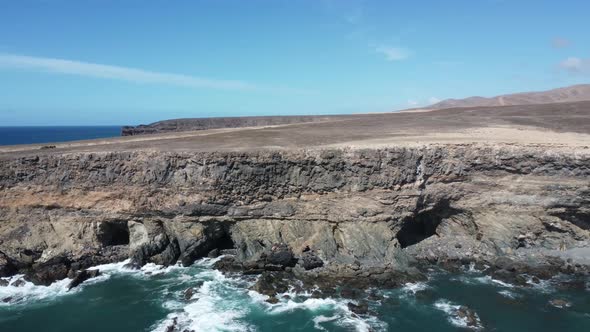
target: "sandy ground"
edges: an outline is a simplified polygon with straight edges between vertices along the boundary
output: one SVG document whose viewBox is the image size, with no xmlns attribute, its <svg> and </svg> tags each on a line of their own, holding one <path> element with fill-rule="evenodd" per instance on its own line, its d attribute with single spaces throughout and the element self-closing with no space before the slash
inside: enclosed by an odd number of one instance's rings
<svg viewBox="0 0 590 332">
<path fill-rule="evenodd" d="M 542 105 L 470 108 L 439 110 L 435 112 L 426 112 L 363 114 L 321 122 L 259 127 L 220 129 L 113 138 L 62 143 L 13 146 L 0 147 L 0 158 L 9 158 L 17 156 L 88 151 L 120 151 L 149 150 L 170 152 L 201 151 L 234 151 L 344 148 L 380 148 L 389 146 L 435 144 L 468 144 L 472 143 L 495 144 L 540 145 L 551 147 L 565 147 L 588 153 L 590 145 L 590 102 L 579 102 Z M 44 145 L 56 145 L 55 149 L 40 149 Z"/>
</svg>

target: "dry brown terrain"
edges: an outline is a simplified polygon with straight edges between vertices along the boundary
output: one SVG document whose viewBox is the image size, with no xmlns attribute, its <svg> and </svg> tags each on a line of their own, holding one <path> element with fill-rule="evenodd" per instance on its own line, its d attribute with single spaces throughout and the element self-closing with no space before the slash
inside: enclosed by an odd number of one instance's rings
<svg viewBox="0 0 590 332">
<path fill-rule="evenodd" d="M 481 107 L 486 106 L 490 107 L 497 106 L 522 105 L 541 104 L 564 102 L 573 102 L 586 101 L 590 100 L 590 84 L 583 84 L 543 91 L 518 93 L 497 96 L 488 98 L 476 96 L 463 99 L 447 99 L 427 107 L 429 109 L 443 109 L 455 107 Z"/>
<path fill-rule="evenodd" d="M 590 102 L 576 102 L 539 105 L 450 109 L 424 113 L 392 113 L 357 115 L 318 122 L 259 127 L 230 128 L 174 133 L 92 140 L 56 144 L 55 149 L 41 149 L 42 145 L 6 146 L 0 148 L 0 157 L 11 157 L 33 153 L 37 155 L 87 151 L 124 151 L 147 150 L 169 152 L 198 151 L 241 151 L 264 150 L 317 149 L 339 147 L 364 148 L 378 148 L 404 145 L 427 144 L 503 143 L 508 144 L 526 144 L 577 147 L 581 148 L 590 146 Z"/>
</svg>

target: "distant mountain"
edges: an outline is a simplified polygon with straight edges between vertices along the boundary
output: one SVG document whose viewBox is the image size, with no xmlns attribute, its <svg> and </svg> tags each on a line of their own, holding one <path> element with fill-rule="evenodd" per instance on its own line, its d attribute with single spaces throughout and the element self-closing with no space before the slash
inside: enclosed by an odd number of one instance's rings
<svg viewBox="0 0 590 332">
<path fill-rule="evenodd" d="M 476 96 L 463 99 L 447 99 L 427 107 L 429 109 L 441 109 L 463 107 L 498 106 L 523 105 L 556 103 L 565 102 L 590 101 L 590 84 L 577 85 L 540 92 L 529 92 L 503 95 L 489 98 Z"/>
</svg>

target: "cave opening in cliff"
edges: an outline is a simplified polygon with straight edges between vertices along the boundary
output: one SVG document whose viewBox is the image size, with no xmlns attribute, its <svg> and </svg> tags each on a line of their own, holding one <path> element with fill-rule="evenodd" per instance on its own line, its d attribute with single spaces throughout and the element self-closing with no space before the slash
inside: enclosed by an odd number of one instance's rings
<svg viewBox="0 0 590 332">
<path fill-rule="evenodd" d="M 97 232 L 98 241 L 104 246 L 128 245 L 130 241 L 130 235 L 128 225 L 126 221 L 122 220 L 116 220 L 114 221 L 101 222 L 98 227 L 98 234 Z"/>
<path fill-rule="evenodd" d="M 229 232 L 225 231 L 221 237 L 217 239 L 215 244 L 215 248 L 220 250 L 231 249 L 235 249 L 235 244 Z"/>
<path fill-rule="evenodd" d="M 404 222 L 402 227 L 396 236 L 396 237 L 402 248 L 414 245 L 432 236 L 437 234 L 437 229 L 443 219 L 449 215 L 451 210 L 447 204 L 443 204 L 443 206 L 439 205 L 432 209 L 418 213 L 414 218 L 410 218 Z"/>
</svg>

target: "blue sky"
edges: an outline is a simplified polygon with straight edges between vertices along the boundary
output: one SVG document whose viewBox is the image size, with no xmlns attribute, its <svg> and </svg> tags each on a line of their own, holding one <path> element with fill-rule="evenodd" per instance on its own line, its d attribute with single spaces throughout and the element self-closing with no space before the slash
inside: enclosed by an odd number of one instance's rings
<svg viewBox="0 0 590 332">
<path fill-rule="evenodd" d="M 10 1 L 0 0 L 0 125 L 94 125 L 147 123 L 168 118 L 214 116 L 317 114 L 388 111 L 425 105 L 440 99 L 547 89 L 590 81 L 590 37 L 588 19 L 590 2 L 585 0 L 457 0 L 437 1 L 287 0 L 101 1 L 29 0 Z"/>
</svg>

